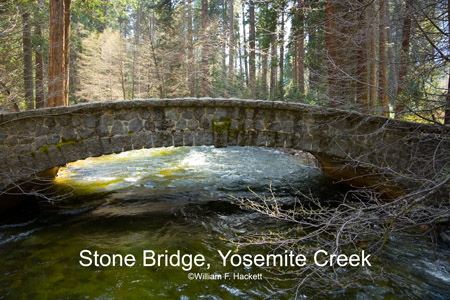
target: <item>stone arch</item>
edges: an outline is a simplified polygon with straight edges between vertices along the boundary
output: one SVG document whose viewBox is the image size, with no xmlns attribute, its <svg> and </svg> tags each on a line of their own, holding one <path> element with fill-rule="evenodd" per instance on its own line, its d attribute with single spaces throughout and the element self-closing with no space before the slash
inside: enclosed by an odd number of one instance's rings
<svg viewBox="0 0 450 300">
<path fill-rule="evenodd" d="M 427 163 L 416 154 L 425 155 L 436 150 L 443 141 L 436 136 L 448 136 L 449 128 L 397 121 L 385 118 L 297 103 L 230 99 L 190 99 L 146 99 L 82 104 L 65 107 L 50 108 L 0 115 L 0 191 L 11 184 L 35 177 L 38 173 L 81 159 L 137 149 L 170 146 L 189 146 L 212 145 L 223 147 L 230 145 L 291 148 L 309 152 L 321 160 L 325 170 L 338 170 L 327 174 L 337 178 L 354 177 L 357 172 L 347 167 L 353 162 L 371 167 L 388 165 L 399 172 L 416 171 Z M 426 144 L 417 141 L 414 145 L 411 132 L 429 136 Z M 423 163 L 411 170 L 412 161 Z M 405 152 L 404 142 L 411 143 Z M 441 147 L 449 145 L 448 138 Z M 443 158 L 447 164 L 449 158 Z M 344 173 L 342 166 L 347 166 Z"/>
</svg>

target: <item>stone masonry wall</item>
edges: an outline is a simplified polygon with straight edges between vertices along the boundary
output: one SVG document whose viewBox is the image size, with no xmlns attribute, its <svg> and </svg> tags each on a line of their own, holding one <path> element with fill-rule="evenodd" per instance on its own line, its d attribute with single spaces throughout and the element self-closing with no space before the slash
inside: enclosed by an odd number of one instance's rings
<svg viewBox="0 0 450 300">
<path fill-rule="evenodd" d="M 35 177 L 37 173 L 81 159 L 136 149 L 159 147 L 213 145 L 220 147 L 230 145 L 292 148 L 309 152 L 321 159 L 346 164 L 357 163 L 366 167 L 386 167 L 399 174 L 417 173 L 429 168 L 431 164 L 438 165 L 437 174 L 444 167 L 449 165 L 449 157 L 444 153 L 450 148 L 449 127 L 411 123 L 351 112 L 293 103 L 230 99 L 158 99 L 136 100 L 81 104 L 67 107 L 48 108 L 18 113 L 0 114 L 0 191 L 9 185 Z"/>
</svg>

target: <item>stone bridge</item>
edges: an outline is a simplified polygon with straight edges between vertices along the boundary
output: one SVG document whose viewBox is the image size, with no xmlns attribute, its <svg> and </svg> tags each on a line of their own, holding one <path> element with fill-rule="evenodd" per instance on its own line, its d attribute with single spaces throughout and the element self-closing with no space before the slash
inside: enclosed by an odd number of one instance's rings
<svg viewBox="0 0 450 300">
<path fill-rule="evenodd" d="M 250 146 L 292 148 L 309 152 L 320 161 L 326 174 L 336 179 L 351 179 L 355 184 L 366 185 L 377 184 L 387 174 L 398 182 L 409 180 L 411 175 L 432 177 L 441 175 L 443 169 L 450 167 L 449 156 L 445 151 L 450 149 L 450 127 L 412 123 L 357 113 L 296 103 L 227 99 L 156 99 L 120 101 L 82 104 L 65 107 L 48 108 L 17 113 L 0 114 L 0 192 L 12 185 L 32 179 L 42 172 L 80 159 L 136 149 L 159 147 L 213 145 L 217 147 L 236 146 Z"/>
</svg>

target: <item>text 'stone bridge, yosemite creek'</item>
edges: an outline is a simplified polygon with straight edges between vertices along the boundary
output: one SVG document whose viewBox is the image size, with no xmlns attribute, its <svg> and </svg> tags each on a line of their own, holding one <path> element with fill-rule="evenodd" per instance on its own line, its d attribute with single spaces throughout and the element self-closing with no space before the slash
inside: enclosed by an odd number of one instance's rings
<svg viewBox="0 0 450 300">
<path fill-rule="evenodd" d="M 397 192 L 413 183 L 415 178 L 434 178 L 445 175 L 446 169 L 450 168 L 449 157 L 444 154 L 450 147 L 450 127 L 413 123 L 340 110 L 295 103 L 230 99 L 146 99 L 95 103 L 0 114 L 0 191 L 19 183 L 32 179 L 42 172 L 81 159 L 132 150 L 157 147 L 213 145 L 217 147 L 236 146 L 250 146 L 291 148 L 309 152 L 320 161 L 325 174 L 335 179 L 351 179 L 352 183 L 365 186 L 383 184 L 382 188 Z"/>
</svg>

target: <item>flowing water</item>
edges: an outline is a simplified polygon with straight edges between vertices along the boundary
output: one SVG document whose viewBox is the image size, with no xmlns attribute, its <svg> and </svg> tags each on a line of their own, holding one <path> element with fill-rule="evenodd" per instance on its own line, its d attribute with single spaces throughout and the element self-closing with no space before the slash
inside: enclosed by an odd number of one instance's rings
<svg viewBox="0 0 450 300">
<path fill-rule="evenodd" d="M 258 268 L 222 266 L 218 250 L 225 252 L 236 249 L 228 240 L 236 235 L 273 230 L 285 225 L 254 212 L 244 211 L 232 203 L 231 195 L 241 197 L 250 195 L 249 187 L 256 193 L 267 192 L 269 185 L 279 197 L 290 198 L 295 188 L 325 199 L 338 199 L 347 188 L 335 185 L 321 175 L 320 171 L 299 156 L 268 149 L 231 147 L 224 149 L 205 147 L 181 147 L 135 151 L 89 159 L 71 164 L 59 172 L 53 191 L 58 195 L 52 203 L 43 202 L 38 205 L 38 213 L 19 223 L 11 221 L 0 223 L 0 299 L 262 299 L 266 297 L 273 299 L 291 299 L 293 294 L 281 293 L 273 295 L 283 284 L 267 280 L 204 279 L 189 280 L 188 273 L 195 272 L 212 274 L 239 273 L 261 273 Z M 368 275 L 383 272 L 384 276 L 360 285 L 317 297 L 313 296 L 316 291 L 306 291 L 300 299 L 450 299 L 450 251 L 436 248 L 425 239 L 397 237 L 388 244 L 385 257 L 372 269 L 367 270 Z M 152 250 L 156 253 L 161 253 L 202 254 L 211 268 L 194 266 L 189 272 L 180 267 L 142 266 L 143 250 Z M 94 266 L 84 267 L 79 264 L 81 250 L 97 251 L 101 254 L 132 254 L 136 259 L 135 266 Z"/>
</svg>

